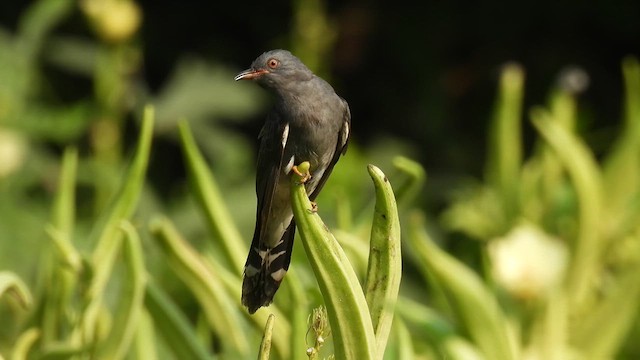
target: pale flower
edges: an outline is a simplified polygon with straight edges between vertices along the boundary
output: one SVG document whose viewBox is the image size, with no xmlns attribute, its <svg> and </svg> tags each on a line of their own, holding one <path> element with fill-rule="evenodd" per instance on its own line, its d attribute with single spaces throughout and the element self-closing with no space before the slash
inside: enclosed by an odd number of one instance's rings
<svg viewBox="0 0 640 360">
<path fill-rule="evenodd" d="M 19 134 L 13 131 L 4 129 L 0 129 L 0 178 L 8 176 L 20 168 L 25 161 L 27 150 L 26 142 Z"/>
<path fill-rule="evenodd" d="M 80 3 L 82 9 L 92 22 L 99 36 L 105 41 L 115 43 L 126 41 L 134 35 L 140 27 L 142 19 L 142 12 L 139 6 L 132 0 L 84 0 Z"/>
<path fill-rule="evenodd" d="M 556 286 L 562 282 L 568 262 L 568 250 L 562 242 L 533 225 L 525 224 L 516 227 L 503 237 L 492 240 L 489 244 L 489 253 L 491 260 L 493 276 L 497 283 L 514 296 L 523 299 L 534 299 L 543 297 Z"/>
</svg>

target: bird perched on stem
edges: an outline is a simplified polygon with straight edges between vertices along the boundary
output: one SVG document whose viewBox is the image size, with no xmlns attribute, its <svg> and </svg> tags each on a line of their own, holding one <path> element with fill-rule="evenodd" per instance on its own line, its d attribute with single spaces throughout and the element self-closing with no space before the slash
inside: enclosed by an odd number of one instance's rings
<svg viewBox="0 0 640 360">
<path fill-rule="evenodd" d="M 251 246 L 245 266 L 242 290 L 242 301 L 250 313 L 270 304 L 289 267 L 295 231 L 295 223 L 291 206 L 289 173 L 296 170 L 296 165 L 306 161 L 310 163 L 310 177 L 305 182 L 305 187 L 311 201 L 315 199 L 326 182 L 340 156 L 346 152 L 350 129 L 350 111 L 348 105 L 327 82 L 313 74 L 299 59 L 286 50 L 272 50 L 262 54 L 253 62 L 250 68 L 238 74 L 234 80 L 253 80 L 275 96 L 275 106 L 269 114 L 259 135 L 260 143 L 258 155 L 256 182 L 257 204 L 256 225 Z"/>
</svg>

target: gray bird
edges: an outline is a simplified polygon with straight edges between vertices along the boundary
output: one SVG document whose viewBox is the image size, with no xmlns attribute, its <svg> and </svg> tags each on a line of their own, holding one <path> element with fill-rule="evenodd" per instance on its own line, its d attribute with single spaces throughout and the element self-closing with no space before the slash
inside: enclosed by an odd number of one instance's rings
<svg viewBox="0 0 640 360">
<path fill-rule="evenodd" d="M 245 266 L 242 290 L 242 302 L 251 314 L 263 306 L 269 306 L 288 269 L 291 259 L 295 228 L 290 198 L 290 171 L 297 171 L 295 166 L 305 161 L 310 163 L 310 178 L 306 180 L 305 187 L 311 201 L 315 199 L 326 182 L 340 156 L 346 152 L 350 129 L 350 112 L 347 102 L 339 96 L 327 82 L 313 74 L 299 59 L 286 50 L 272 50 L 262 54 L 253 62 L 250 68 L 238 74 L 234 80 L 253 80 L 275 95 L 275 106 L 269 114 L 259 135 L 260 145 L 258 154 L 256 182 L 257 204 L 256 225 L 251 246 Z"/>
</svg>

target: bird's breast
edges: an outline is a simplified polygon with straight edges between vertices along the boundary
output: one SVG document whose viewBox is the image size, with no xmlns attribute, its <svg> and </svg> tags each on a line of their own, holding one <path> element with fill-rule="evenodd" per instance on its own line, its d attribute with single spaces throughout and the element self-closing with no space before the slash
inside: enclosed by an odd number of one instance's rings
<svg viewBox="0 0 640 360">
<path fill-rule="evenodd" d="M 281 98 L 277 106 L 282 119 L 289 125 L 289 132 L 287 142 L 285 146 L 285 157 L 283 167 L 293 155 L 295 166 L 307 160 L 310 164 L 310 170 L 315 177 L 314 172 L 323 171 L 329 164 L 335 151 L 341 127 L 344 120 L 344 104 L 329 85 L 322 81 L 306 83 L 309 87 L 302 87 L 297 91 L 289 93 L 289 97 Z"/>
<path fill-rule="evenodd" d="M 285 147 L 285 160 L 289 160 L 292 155 L 295 159 L 294 162 L 296 165 L 306 161 L 310 162 L 311 172 L 320 167 L 326 166 L 331 159 L 336 146 L 337 137 L 333 135 L 334 131 L 325 128 L 323 122 L 313 122 L 309 121 L 300 126 L 291 126 L 287 145 Z"/>
</svg>

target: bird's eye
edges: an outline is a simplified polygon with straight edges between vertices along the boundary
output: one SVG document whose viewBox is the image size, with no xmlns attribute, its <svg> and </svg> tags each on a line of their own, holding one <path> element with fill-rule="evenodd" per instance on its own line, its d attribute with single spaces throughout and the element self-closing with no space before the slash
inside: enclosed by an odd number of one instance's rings
<svg viewBox="0 0 640 360">
<path fill-rule="evenodd" d="M 280 63 L 279 61 L 273 58 L 268 60 L 267 64 L 269 68 L 274 69 L 278 67 Z"/>
</svg>

